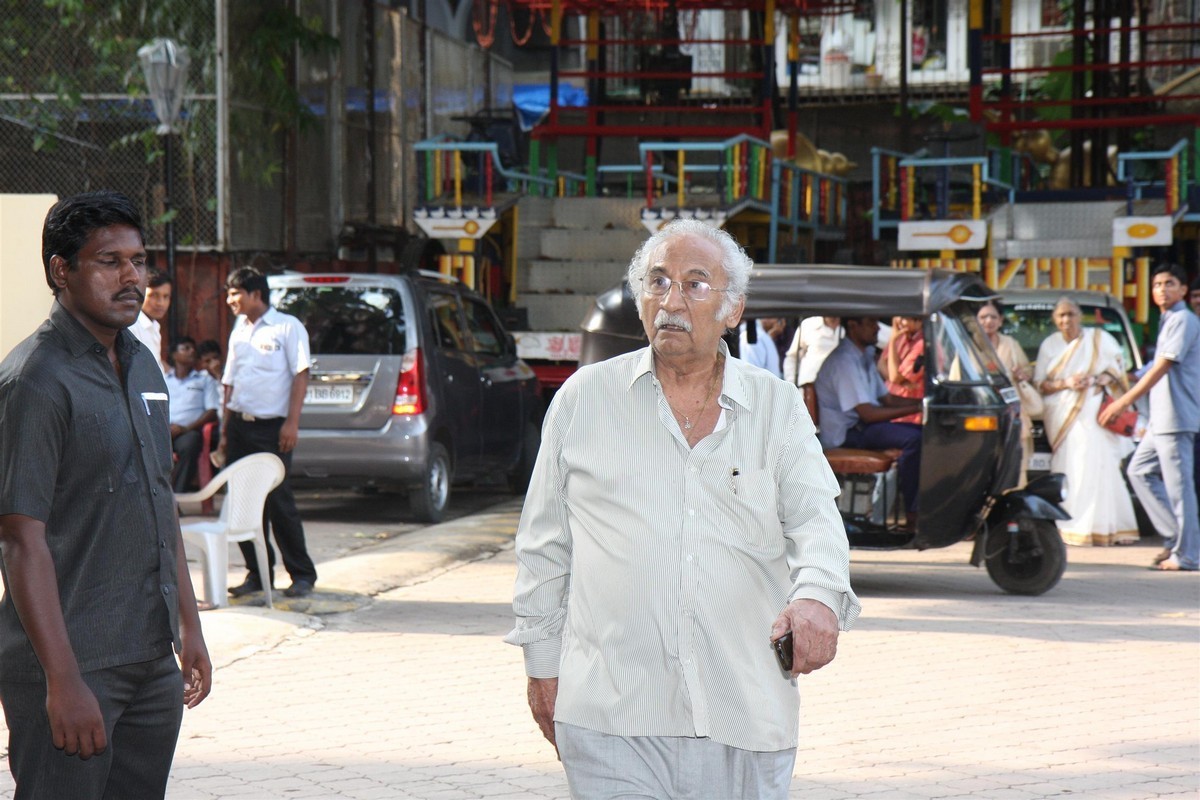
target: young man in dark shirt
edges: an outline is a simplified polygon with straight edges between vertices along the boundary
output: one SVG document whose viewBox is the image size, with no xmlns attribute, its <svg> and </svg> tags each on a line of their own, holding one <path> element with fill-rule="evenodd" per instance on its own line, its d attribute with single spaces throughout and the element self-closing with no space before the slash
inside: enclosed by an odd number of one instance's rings
<svg viewBox="0 0 1200 800">
<path fill-rule="evenodd" d="M 200 704 L 211 688 L 211 670 L 176 517 L 170 478 L 172 457 L 166 388 L 155 358 L 128 332 L 142 305 L 146 282 L 146 256 L 139 214 L 128 198 L 113 192 L 96 192 L 63 199 L 48 212 L 43 233 L 44 275 L 55 297 L 49 319 L 0 363 L 0 539 L 5 595 L 0 605 L 0 695 L 10 732 L 8 758 L 16 783 L 15 798 L 163 798 L 184 707 Z"/>
</svg>

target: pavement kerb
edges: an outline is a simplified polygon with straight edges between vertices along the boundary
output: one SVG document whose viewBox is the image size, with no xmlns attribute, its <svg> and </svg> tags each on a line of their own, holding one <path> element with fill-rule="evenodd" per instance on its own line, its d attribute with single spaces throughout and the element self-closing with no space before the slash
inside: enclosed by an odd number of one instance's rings
<svg viewBox="0 0 1200 800">
<path fill-rule="evenodd" d="M 273 595 L 274 608 L 266 608 L 261 595 L 201 614 L 201 623 L 214 669 L 225 667 L 261 651 L 270 650 L 292 637 L 310 635 L 324 627 L 323 615 L 353 611 L 370 604 L 375 596 L 396 588 L 421 583 L 452 568 L 512 547 L 522 501 L 515 498 L 482 512 L 424 528 L 319 564 L 317 589 L 310 598 L 287 599 L 278 588 Z"/>
</svg>

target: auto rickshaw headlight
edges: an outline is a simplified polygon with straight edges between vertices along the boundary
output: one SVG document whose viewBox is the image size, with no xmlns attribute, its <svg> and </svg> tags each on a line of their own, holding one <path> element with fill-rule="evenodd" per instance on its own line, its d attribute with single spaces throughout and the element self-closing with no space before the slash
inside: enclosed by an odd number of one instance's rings
<svg viewBox="0 0 1200 800">
<path fill-rule="evenodd" d="M 968 416 L 963 419 L 963 426 L 965 430 L 972 431 L 995 431 L 999 429 L 999 424 L 998 417 L 990 415 L 984 416 Z"/>
</svg>

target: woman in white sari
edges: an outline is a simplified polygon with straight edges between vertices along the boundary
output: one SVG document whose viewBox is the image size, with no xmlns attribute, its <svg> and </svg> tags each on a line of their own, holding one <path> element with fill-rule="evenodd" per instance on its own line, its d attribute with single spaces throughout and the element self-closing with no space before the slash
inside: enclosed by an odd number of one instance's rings
<svg viewBox="0 0 1200 800">
<path fill-rule="evenodd" d="M 1097 419 L 1104 386 L 1113 383 L 1124 386 L 1126 380 L 1121 347 L 1113 337 L 1102 330 L 1081 327 L 1082 313 L 1078 305 L 1065 297 L 1057 303 L 1052 316 L 1058 331 L 1045 339 L 1039 349 L 1033 383 L 1044 396 L 1044 426 L 1053 450 L 1051 470 L 1068 475 L 1068 497 L 1063 507 L 1073 518 L 1057 523 L 1066 544 L 1104 546 L 1136 543 L 1138 536 L 1136 520 L 1130 496 L 1120 472 L 1120 462 L 1132 449 L 1132 440 L 1109 432 L 1098 424 Z"/>
</svg>

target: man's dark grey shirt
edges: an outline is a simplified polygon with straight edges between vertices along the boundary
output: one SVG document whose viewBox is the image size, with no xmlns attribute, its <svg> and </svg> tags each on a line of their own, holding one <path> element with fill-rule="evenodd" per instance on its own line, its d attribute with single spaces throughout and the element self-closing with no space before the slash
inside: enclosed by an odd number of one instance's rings
<svg viewBox="0 0 1200 800">
<path fill-rule="evenodd" d="M 116 345 L 125 386 L 111 366 L 104 347 L 57 301 L 47 321 L 0 362 L 0 514 L 21 514 L 44 522 L 68 634 L 82 672 L 167 656 L 178 639 L 178 608 L 176 564 L 177 523 L 170 477 L 172 462 L 165 383 L 153 357 L 127 330 L 119 332 Z M 0 607 L 0 681 L 43 680 L 43 672 L 7 591 Z"/>
</svg>

